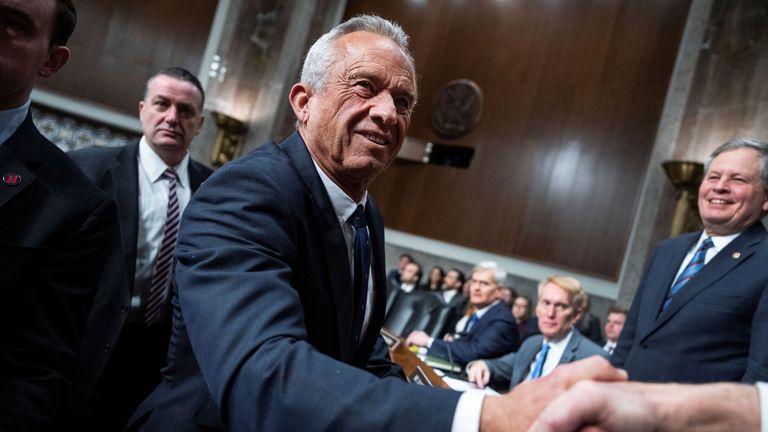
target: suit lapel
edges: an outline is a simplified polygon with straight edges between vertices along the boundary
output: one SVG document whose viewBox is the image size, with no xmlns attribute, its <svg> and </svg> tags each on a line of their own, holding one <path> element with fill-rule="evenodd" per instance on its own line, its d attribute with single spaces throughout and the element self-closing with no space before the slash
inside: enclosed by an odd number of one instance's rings
<svg viewBox="0 0 768 432">
<path fill-rule="evenodd" d="M 193 195 L 205 179 L 206 180 L 209 174 L 206 170 L 203 165 L 195 161 L 190 158 L 188 166 L 189 179 L 190 183 L 191 191 Z"/>
<path fill-rule="evenodd" d="M 575 356 L 576 351 L 577 351 L 582 338 L 580 332 L 574 327 L 571 337 L 562 354 L 558 363 L 559 364 L 566 364 L 572 362 Z"/>
<path fill-rule="evenodd" d="M 763 239 L 765 235 L 765 230 L 760 222 L 759 222 L 746 230 L 723 249 L 708 263 L 686 284 L 680 290 L 675 296 L 667 309 L 660 316 L 649 334 L 667 322 L 682 308 L 700 293 L 724 277 L 742 263 L 749 259 L 754 253 L 756 247 Z"/>
<path fill-rule="evenodd" d="M 131 275 L 130 286 L 133 286 L 132 276 L 135 272 L 136 253 L 138 230 L 138 201 L 139 197 L 138 184 L 138 143 L 124 147 L 111 164 L 106 175 L 110 177 L 120 216 L 121 234 L 127 274 Z"/>
<path fill-rule="evenodd" d="M 673 283 L 678 270 L 687 253 L 696 242 L 700 235 L 700 232 L 690 234 L 669 246 L 670 250 L 666 252 L 666 257 L 659 257 L 663 260 L 662 267 L 658 271 L 654 271 L 654 275 L 655 280 L 649 280 L 647 285 L 653 287 L 660 287 L 653 291 L 655 296 L 651 302 L 650 313 L 644 314 L 645 325 L 645 329 L 652 330 L 657 322 L 658 314 L 662 307 L 669 289 Z"/>
<path fill-rule="evenodd" d="M 369 194 L 366 206 L 366 218 L 369 222 L 369 232 L 371 237 L 372 257 L 372 269 L 373 293 L 375 297 L 373 303 L 373 308 L 369 321 L 368 330 L 360 344 L 358 351 L 365 357 L 371 350 L 378 335 L 378 331 L 371 331 L 371 329 L 379 329 L 384 320 L 385 308 L 387 291 L 386 286 L 386 270 L 384 267 L 384 244 L 383 221 L 377 206 L 373 198 Z"/>
<path fill-rule="evenodd" d="M 541 349 L 543 342 L 543 336 L 539 335 L 529 338 L 535 340 L 535 345 L 532 341 L 532 348 L 525 352 L 519 352 L 519 355 L 522 355 L 522 365 L 524 366 L 519 372 L 515 380 L 514 384 L 516 385 L 525 380 L 535 359 L 536 356 Z"/>
<path fill-rule="evenodd" d="M 338 339 L 340 343 L 340 359 L 348 361 L 355 355 L 351 340 L 353 301 L 352 279 L 346 244 L 328 194 L 319 176 L 309 153 L 300 135 L 296 132 L 283 142 L 280 147 L 291 160 L 308 191 L 316 208 L 317 221 L 321 228 L 321 236 L 323 242 L 331 286 L 336 306 L 336 317 L 338 325 Z"/>
</svg>

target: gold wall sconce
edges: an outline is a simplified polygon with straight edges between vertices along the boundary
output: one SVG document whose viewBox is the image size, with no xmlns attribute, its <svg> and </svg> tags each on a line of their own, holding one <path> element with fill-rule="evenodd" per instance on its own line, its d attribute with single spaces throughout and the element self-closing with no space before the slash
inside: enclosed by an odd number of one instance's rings
<svg viewBox="0 0 768 432">
<path fill-rule="evenodd" d="M 662 165 L 668 177 L 672 182 L 675 188 L 678 192 L 678 197 L 671 230 L 670 235 L 675 236 L 688 232 L 699 230 L 701 226 L 697 205 L 698 188 L 703 178 L 704 172 L 703 164 L 699 162 L 687 161 L 665 161 Z"/>
<path fill-rule="evenodd" d="M 245 137 L 247 130 L 247 126 L 242 122 L 223 113 L 212 111 L 211 113 L 218 129 L 213 149 L 211 162 L 215 167 L 219 167 L 228 162 L 237 158 L 240 154 L 244 145 Z"/>
</svg>

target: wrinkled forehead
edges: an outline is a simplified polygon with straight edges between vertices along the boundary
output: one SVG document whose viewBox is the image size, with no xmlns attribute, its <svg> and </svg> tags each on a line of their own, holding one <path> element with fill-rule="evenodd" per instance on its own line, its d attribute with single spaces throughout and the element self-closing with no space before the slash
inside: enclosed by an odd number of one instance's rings
<svg viewBox="0 0 768 432">
<path fill-rule="evenodd" d="M 412 83 L 414 93 L 416 89 L 416 83 L 415 66 L 410 58 L 396 42 L 382 35 L 364 31 L 359 31 L 343 35 L 335 41 L 334 48 L 336 52 L 338 63 L 349 63 L 359 61 L 369 61 L 380 62 L 387 65 L 403 75 Z"/>
</svg>

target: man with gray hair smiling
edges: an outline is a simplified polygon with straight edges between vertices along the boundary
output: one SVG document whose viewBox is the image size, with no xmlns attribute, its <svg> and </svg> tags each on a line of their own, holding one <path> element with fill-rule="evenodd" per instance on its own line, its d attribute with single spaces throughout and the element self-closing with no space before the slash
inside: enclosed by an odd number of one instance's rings
<svg viewBox="0 0 768 432">
<path fill-rule="evenodd" d="M 700 383 L 719 381 L 736 381 L 751 382 L 768 380 L 768 322 L 765 318 L 768 314 L 768 239 L 761 221 L 768 211 L 768 144 L 752 139 L 735 139 L 715 149 L 705 163 L 705 175 L 698 192 L 698 207 L 704 230 L 664 241 L 656 248 L 635 297 L 617 345 L 611 357 L 612 364 L 627 370 L 632 380 L 659 382 L 671 381 Z"/>
<path fill-rule="evenodd" d="M 474 267 L 470 280 L 469 303 L 472 308 L 472 313 L 465 316 L 456 325 L 464 330 L 455 336 L 448 335 L 442 340 L 432 338 L 423 331 L 414 331 L 407 337 L 406 344 L 428 348 L 426 355 L 443 359 L 462 366 L 476 359 L 496 357 L 517 350 L 519 338 L 515 322 L 508 305 L 499 299 L 499 292 L 507 277 L 507 273 L 494 262 L 487 261 L 480 263 Z"/>
<path fill-rule="evenodd" d="M 178 241 L 175 272 L 174 329 L 162 382 L 136 412 L 128 429 L 167 431 L 223 430 L 244 431 L 372 431 L 525 430 L 545 403 L 581 378 L 620 379 L 624 376 L 605 362 L 586 364 L 563 372 L 557 380 L 504 397 L 494 397 L 406 384 L 402 370 L 390 361 L 386 344 L 379 333 L 384 317 L 386 286 L 382 217 L 367 190 L 369 183 L 393 161 L 403 142 L 417 96 L 415 68 L 403 30 L 395 24 L 376 16 L 359 16 L 342 23 L 320 38 L 308 51 L 300 81 L 292 87 L 288 98 L 299 123 L 297 132 L 281 143 L 269 143 L 218 170 L 200 187 L 185 211 Z M 512 408 L 524 403 L 531 409 L 521 416 Z"/>
</svg>

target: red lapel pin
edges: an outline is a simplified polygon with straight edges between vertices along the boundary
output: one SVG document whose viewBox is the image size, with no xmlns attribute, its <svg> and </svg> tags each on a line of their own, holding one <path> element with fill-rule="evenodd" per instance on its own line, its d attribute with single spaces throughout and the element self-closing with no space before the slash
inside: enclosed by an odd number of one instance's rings
<svg viewBox="0 0 768 432">
<path fill-rule="evenodd" d="M 7 185 L 10 186 L 16 186 L 22 183 L 22 177 L 20 174 L 14 173 L 7 173 L 2 176 L 2 182 Z"/>
</svg>

